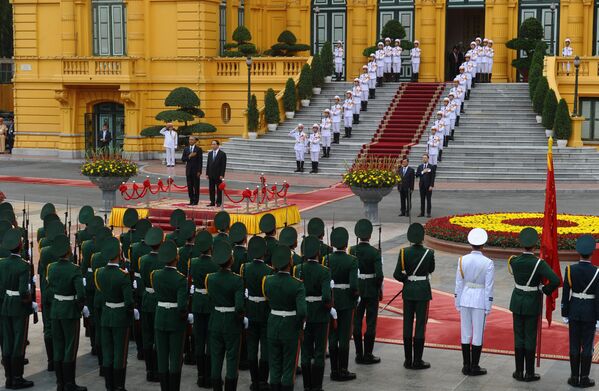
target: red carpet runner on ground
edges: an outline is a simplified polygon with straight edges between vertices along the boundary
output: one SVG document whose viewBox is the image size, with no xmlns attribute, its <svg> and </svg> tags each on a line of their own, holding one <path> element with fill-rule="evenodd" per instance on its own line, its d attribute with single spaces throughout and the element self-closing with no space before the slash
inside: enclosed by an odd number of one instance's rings
<svg viewBox="0 0 599 391">
<path fill-rule="evenodd" d="M 410 147 L 418 142 L 421 136 L 426 129 L 429 119 L 435 108 L 444 88 L 444 83 L 402 83 L 385 114 L 370 144 L 363 145 L 360 156 L 391 157 L 406 156 L 409 152 Z"/>
</svg>

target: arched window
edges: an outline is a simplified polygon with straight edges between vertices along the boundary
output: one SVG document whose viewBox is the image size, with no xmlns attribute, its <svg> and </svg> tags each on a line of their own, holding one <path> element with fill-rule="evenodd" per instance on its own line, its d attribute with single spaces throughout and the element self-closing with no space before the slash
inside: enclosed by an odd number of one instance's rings
<svg viewBox="0 0 599 391">
<path fill-rule="evenodd" d="M 119 56 L 126 55 L 126 7 L 122 1 L 114 0 L 92 0 L 92 20 L 93 54 L 96 56 Z"/>
<path fill-rule="evenodd" d="M 231 119 L 231 106 L 227 103 L 223 103 L 221 107 L 221 118 L 223 123 L 229 123 Z"/>
</svg>

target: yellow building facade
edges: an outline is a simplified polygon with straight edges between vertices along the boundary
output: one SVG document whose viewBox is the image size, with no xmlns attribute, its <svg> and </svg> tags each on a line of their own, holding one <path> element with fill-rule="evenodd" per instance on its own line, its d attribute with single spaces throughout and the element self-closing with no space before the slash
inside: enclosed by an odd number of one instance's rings
<svg viewBox="0 0 599 391">
<path fill-rule="evenodd" d="M 153 0 L 13 0 L 15 45 L 14 101 L 17 135 L 16 153 L 78 157 L 97 144 L 99 130 L 105 122 L 109 125 L 116 143 L 138 158 L 150 157 L 162 148 L 160 139 L 140 137 L 142 128 L 158 124 L 154 117 L 163 107 L 164 98 L 174 87 L 187 86 L 197 92 L 206 116 L 203 120 L 217 126 L 218 132 L 209 137 L 224 138 L 246 134 L 245 123 L 249 75 L 252 94 L 256 94 L 260 107 L 268 87 L 280 92 L 289 76 L 296 79 L 303 64 L 310 60 L 308 51 L 292 58 L 255 57 L 249 68 L 245 60 L 219 57 L 225 43 L 230 42 L 233 30 L 242 23 L 250 29 L 254 43 L 260 52 L 269 48 L 283 30 L 288 29 L 297 34 L 298 42 L 320 47 L 326 41 L 343 41 L 345 46 L 345 75 L 355 77 L 364 61 L 363 49 L 376 43 L 381 28 L 388 19 L 397 19 L 405 26 L 408 40 L 419 39 L 423 53 L 419 81 L 443 81 L 447 74 L 446 57 L 452 46 L 461 42 L 466 44 L 476 36 L 487 37 L 495 41 L 494 82 L 516 82 L 516 73 L 510 64 L 517 54 L 505 47 L 505 42 L 516 36 L 520 22 L 529 17 L 538 17 L 545 29 L 545 37 L 553 53 L 559 53 L 566 37 L 571 38 L 575 54 L 585 56 L 597 55 L 597 3 L 591 0 L 534 1 L 500 0 L 225 0 L 175 1 Z M 410 70 L 407 62 L 404 75 L 409 76 Z"/>
</svg>

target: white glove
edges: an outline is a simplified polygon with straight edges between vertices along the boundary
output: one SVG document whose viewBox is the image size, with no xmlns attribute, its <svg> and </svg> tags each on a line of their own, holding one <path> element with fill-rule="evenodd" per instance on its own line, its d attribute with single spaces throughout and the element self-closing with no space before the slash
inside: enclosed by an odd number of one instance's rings
<svg viewBox="0 0 599 391">
<path fill-rule="evenodd" d="M 193 285 L 191 285 L 190 290 L 190 294 L 194 294 L 195 290 L 195 286 Z"/>
<path fill-rule="evenodd" d="M 569 318 L 565 317 L 562 318 L 564 323 L 567 324 L 569 323 Z M 599 321 L 598 322 L 599 324 Z"/>
<path fill-rule="evenodd" d="M 598 329 L 599 327 L 599 321 L 597 321 L 596 324 L 596 329 Z"/>
<path fill-rule="evenodd" d="M 335 286 L 335 284 L 334 280 L 331 280 L 330 285 L 330 286 L 332 290 Z"/>
<path fill-rule="evenodd" d="M 305 330 L 306 326 L 306 322 L 303 322 L 302 329 L 303 330 Z"/>
<path fill-rule="evenodd" d="M 357 304 L 360 304 L 361 300 L 361 298 L 359 295 L 357 299 Z"/>
<path fill-rule="evenodd" d="M 331 308 L 330 310 L 330 314 L 332 318 L 336 320 L 337 318 L 338 320 L 338 317 L 337 312 L 335 308 Z"/>
<path fill-rule="evenodd" d="M 140 313 L 138 309 L 134 309 L 134 320 L 140 320 Z"/>
<path fill-rule="evenodd" d="M 249 298 L 249 292 L 247 288 L 246 287 L 244 294 L 244 295 L 246 299 Z"/>
<path fill-rule="evenodd" d="M 32 302 L 32 308 L 34 313 L 37 313 L 38 311 L 38 304 L 36 302 Z"/>
<path fill-rule="evenodd" d="M 86 278 L 84 277 L 82 278 L 83 286 L 86 287 Z"/>
<path fill-rule="evenodd" d="M 244 329 L 248 329 L 249 325 L 249 319 L 246 317 L 243 318 L 243 323 Z"/>
<path fill-rule="evenodd" d="M 135 280 L 133 280 L 133 285 L 132 283 L 133 289 L 137 289 L 138 285 L 137 286 L 137 281 Z"/>
<path fill-rule="evenodd" d="M 188 315 L 187 322 L 192 325 L 193 325 L 194 321 L 194 317 L 193 313 L 189 313 Z"/>
<path fill-rule="evenodd" d="M 90 316 L 90 312 L 87 306 L 84 306 L 82 312 L 82 313 L 84 317 L 84 318 L 88 318 Z"/>
<path fill-rule="evenodd" d="M 28 285 L 28 291 L 31 291 L 32 284 L 30 282 Z"/>
</svg>

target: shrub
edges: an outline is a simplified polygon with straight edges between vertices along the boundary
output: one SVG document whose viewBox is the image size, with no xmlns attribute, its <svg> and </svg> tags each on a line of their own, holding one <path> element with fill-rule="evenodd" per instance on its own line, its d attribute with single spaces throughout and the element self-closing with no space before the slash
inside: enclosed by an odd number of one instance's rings
<svg viewBox="0 0 599 391">
<path fill-rule="evenodd" d="M 239 44 L 250 42 L 252 38 L 251 34 L 248 28 L 242 25 L 243 26 L 238 26 L 234 31 L 231 38 Z"/>
<path fill-rule="evenodd" d="M 300 99 L 309 99 L 312 95 L 312 91 L 313 85 L 311 68 L 309 64 L 304 64 L 301 71 L 298 84 L 298 94 Z"/>
<path fill-rule="evenodd" d="M 533 103 L 533 107 L 535 112 L 539 115 L 541 115 L 543 111 L 543 107 L 545 99 L 548 89 L 548 83 L 546 77 L 542 76 L 537 85 L 535 92 Z"/>
<path fill-rule="evenodd" d="M 283 98 L 283 105 L 286 112 L 294 112 L 296 108 L 297 102 L 297 97 L 295 85 L 293 78 L 289 78 L 286 83 Z"/>
<path fill-rule="evenodd" d="M 363 50 L 363 55 L 368 58 L 371 54 L 376 52 L 377 48 L 376 44 L 381 41 L 384 42 L 384 39 L 388 37 L 392 40 L 392 46 L 394 46 L 395 39 L 400 39 L 402 40 L 400 45 L 403 50 L 409 50 L 413 48 L 413 43 L 404 39 L 406 36 L 405 28 L 401 24 L 399 21 L 392 19 L 387 22 L 383 27 L 381 31 L 381 36 L 379 40 L 372 46 L 368 47 Z"/>
<path fill-rule="evenodd" d="M 553 89 L 549 89 L 545 97 L 543 108 L 542 117 L 542 123 L 545 129 L 553 129 L 555 121 L 556 112 L 558 104 L 557 100 L 556 95 Z"/>
<path fill-rule="evenodd" d="M 267 124 L 278 124 L 280 120 L 280 115 L 279 108 L 275 93 L 273 89 L 269 88 L 266 93 L 265 98 L 265 118 Z"/>
<path fill-rule="evenodd" d="M 541 65 L 537 63 L 533 63 L 529 71 L 528 79 L 529 89 L 529 93 L 531 101 L 533 102 L 536 89 L 538 82 L 542 76 L 542 67 Z"/>
<path fill-rule="evenodd" d="M 252 93 L 249 106 L 247 115 L 248 125 L 248 131 L 252 132 L 256 132 L 258 128 L 259 124 L 259 113 L 257 107 L 257 100 L 256 96 Z"/>
<path fill-rule="evenodd" d="M 554 129 L 555 135 L 557 139 L 561 140 L 565 140 L 569 139 L 571 132 L 571 121 L 567 104 L 565 100 L 561 99 L 558 104 L 555 118 Z"/>
<path fill-rule="evenodd" d="M 224 50 L 223 57 L 242 57 L 249 56 L 257 54 L 257 50 L 255 45 L 250 42 L 252 38 L 251 34 L 248 28 L 244 26 L 238 26 L 234 31 L 232 35 L 232 39 L 236 42 L 232 43 L 226 43 L 224 46 Z M 232 49 L 238 49 L 236 50 L 230 50 Z"/>
<path fill-rule="evenodd" d="M 272 45 L 270 50 L 268 52 L 269 55 L 276 56 L 292 56 L 298 52 L 310 50 L 310 46 L 303 44 L 298 44 L 296 36 L 289 30 L 284 30 L 279 36 L 276 44 Z"/>
<path fill-rule="evenodd" d="M 521 50 L 525 51 L 526 56 L 518 58 L 512 61 L 512 65 L 522 73 L 526 69 L 530 69 L 533 54 L 538 44 L 542 41 L 544 33 L 543 31 L 543 27 L 539 21 L 535 18 L 529 18 L 524 21 L 520 27 L 518 37 L 510 40 L 506 44 L 507 48 L 519 51 Z"/>
<path fill-rule="evenodd" d="M 320 55 L 317 52 L 313 57 L 311 68 L 312 68 L 312 83 L 314 87 L 321 87 L 324 83 L 324 75 L 322 63 Z"/>
<path fill-rule="evenodd" d="M 331 76 L 334 72 L 334 67 L 333 50 L 331 42 L 327 41 L 324 44 L 321 50 L 321 59 L 323 68 L 323 72 L 325 76 Z"/>
</svg>

